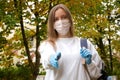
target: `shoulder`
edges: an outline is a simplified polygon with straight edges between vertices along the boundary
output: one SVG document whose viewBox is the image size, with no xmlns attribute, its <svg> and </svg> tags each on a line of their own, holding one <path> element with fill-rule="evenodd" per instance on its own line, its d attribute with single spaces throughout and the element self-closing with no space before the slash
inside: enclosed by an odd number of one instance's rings
<svg viewBox="0 0 120 80">
<path fill-rule="evenodd" d="M 85 38 L 79 38 L 80 40 L 84 39 L 83 40 L 87 41 L 88 46 L 89 45 L 92 45 L 92 43 L 89 39 Z"/>
<path fill-rule="evenodd" d="M 93 48 L 93 45 L 91 41 L 89 39 L 80 37 L 79 39 L 81 43 L 82 43 L 88 47 L 89 50 L 92 46 Z"/>
<path fill-rule="evenodd" d="M 46 46 L 47 44 L 47 42 L 45 41 L 41 41 L 40 46 L 40 48 Z"/>
<path fill-rule="evenodd" d="M 74 36 L 73 38 L 76 40 L 80 40 L 80 37 Z"/>
<path fill-rule="evenodd" d="M 51 47 L 52 45 L 47 41 L 42 41 L 40 44 L 40 48 L 45 47 Z"/>
<path fill-rule="evenodd" d="M 51 44 L 47 41 L 42 41 L 40 44 L 39 49 L 41 53 L 43 51 L 46 50 L 53 48 Z"/>
</svg>

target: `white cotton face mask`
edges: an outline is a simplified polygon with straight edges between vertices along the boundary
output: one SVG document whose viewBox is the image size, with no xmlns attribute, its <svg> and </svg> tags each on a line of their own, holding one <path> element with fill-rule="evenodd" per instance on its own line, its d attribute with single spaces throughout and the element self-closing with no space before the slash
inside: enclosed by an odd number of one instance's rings
<svg viewBox="0 0 120 80">
<path fill-rule="evenodd" d="M 54 27 L 54 28 L 58 33 L 58 34 L 62 35 L 66 35 L 68 32 L 70 27 L 70 23 L 68 19 L 62 19 L 64 20 L 59 20 L 55 22 Z"/>
</svg>

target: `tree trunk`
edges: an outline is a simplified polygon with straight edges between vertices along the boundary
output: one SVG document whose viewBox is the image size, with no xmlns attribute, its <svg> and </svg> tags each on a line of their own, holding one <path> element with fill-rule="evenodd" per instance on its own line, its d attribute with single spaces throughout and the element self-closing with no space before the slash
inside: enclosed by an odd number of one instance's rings
<svg viewBox="0 0 120 80">
<path fill-rule="evenodd" d="M 19 15 L 20 23 L 22 34 L 24 44 L 26 52 L 28 57 L 28 61 L 31 68 L 31 70 L 33 77 L 32 75 L 32 80 L 36 80 L 37 74 L 36 76 L 36 72 L 40 72 L 38 71 L 40 70 L 36 71 L 36 68 L 33 62 L 32 61 L 30 54 L 30 53 L 27 40 L 25 34 L 24 25 L 23 24 L 23 20 L 22 13 L 23 15 L 22 10 L 22 0 L 19 0 L 19 12 L 20 10 Z"/>
<path fill-rule="evenodd" d="M 110 57 L 110 66 L 111 72 L 110 70 L 111 74 L 113 70 L 112 60 L 112 56 L 111 43 L 111 39 L 108 39 L 109 45 L 109 51 L 110 55 L 109 53 Z"/>
</svg>

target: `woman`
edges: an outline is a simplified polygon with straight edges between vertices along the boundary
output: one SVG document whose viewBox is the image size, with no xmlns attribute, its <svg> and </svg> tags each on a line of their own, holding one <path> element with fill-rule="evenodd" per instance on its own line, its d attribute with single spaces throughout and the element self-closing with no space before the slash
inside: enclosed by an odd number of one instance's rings
<svg viewBox="0 0 120 80">
<path fill-rule="evenodd" d="M 102 75 L 100 72 L 102 67 L 103 66 L 99 64 L 103 62 L 102 61 L 100 57 L 95 49 L 93 45 L 90 41 L 87 40 L 88 48 L 89 49 L 83 48 L 81 48 L 80 41 L 81 38 L 74 36 L 73 31 L 73 23 L 70 11 L 68 9 L 65 5 L 61 4 L 59 4 L 52 8 L 49 14 L 48 21 L 48 39 L 43 42 L 40 46 L 39 51 L 41 55 L 42 64 L 45 69 L 46 69 L 46 73 L 45 80 L 90 80 L 90 76 L 93 78 L 91 79 L 95 79 L 95 80 L 101 76 Z M 82 62 L 83 58 L 84 58 L 86 66 L 87 65 L 90 75 L 89 77 L 88 73 L 85 69 Z"/>
</svg>

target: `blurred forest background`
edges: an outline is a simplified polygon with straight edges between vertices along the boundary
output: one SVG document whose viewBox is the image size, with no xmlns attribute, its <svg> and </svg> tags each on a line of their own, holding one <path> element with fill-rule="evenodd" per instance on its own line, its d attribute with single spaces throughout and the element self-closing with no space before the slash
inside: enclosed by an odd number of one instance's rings
<svg viewBox="0 0 120 80">
<path fill-rule="evenodd" d="M 66 5 L 70 10 L 71 11 L 74 23 L 75 33 L 76 36 L 87 38 L 94 44 L 101 57 L 105 62 L 106 66 L 106 69 L 109 75 L 117 75 L 117 77 L 120 77 L 120 0 L 0 0 L 0 80 L 36 80 L 37 75 L 42 75 L 46 74 L 40 63 L 40 54 L 38 53 L 38 49 L 40 42 L 47 38 L 46 33 L 47 33 L 46 28 L 48 15 L 51 8 L 57 4 L 61 3 Z M 31 58 L 33 52 L 35 54 L 34 58 Z"/>
</svg>

